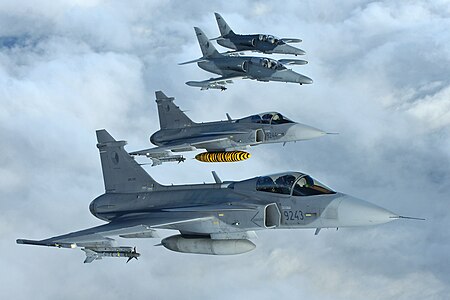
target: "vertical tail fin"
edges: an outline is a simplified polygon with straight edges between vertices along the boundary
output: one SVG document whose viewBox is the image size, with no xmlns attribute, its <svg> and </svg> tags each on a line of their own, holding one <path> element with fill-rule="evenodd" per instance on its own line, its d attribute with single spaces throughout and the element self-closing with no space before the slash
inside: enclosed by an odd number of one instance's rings
<svg viewBox="0 0 450 300">
<path fill-rule="evenodd" d="M 216 20 L 221 34 L 221 37 L 223 37 L 229 34 L 230 34 L 234 35 L 235 33 L 233 31 L 222 17 L 219 13 L 215 13 Z"/>
<path fill-rule="evenodd" d="M 123 149 L 127 142 L 123 141 L 117 141 L 104 129 L 96 131 L 98 144 L 97 147 L 99 149 L 102 167 L 105 189 L 107 193 L 126 193 L 133 192 L 150 191 L 160 186 L 128 153 Z"/>
<path fill-rule="evenodd" d="M 205 34 L 200 28 L 196 27 L 194 27 L 199 44 L 204 58 L 215 57 L 221 57 L 222 55 L 218 52 L 214 46 L 209 40 L 207 36 Z"/>
<path fill-rule="evenodd" d="M 174 97 L 168 97 L 161 91 L 155 91 L 156 98 L 156 102 L 158 107 L 158 111 L 161 130 L 162 129 L 181 128 L 193 125 L 195 124 L 188 116 L 179 109 L 179 107 L 174 104 Z"/>
</svg>

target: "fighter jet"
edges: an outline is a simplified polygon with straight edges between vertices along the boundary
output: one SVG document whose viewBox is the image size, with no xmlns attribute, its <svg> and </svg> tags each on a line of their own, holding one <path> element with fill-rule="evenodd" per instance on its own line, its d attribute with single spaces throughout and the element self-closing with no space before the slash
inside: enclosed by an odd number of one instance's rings
<svg viewBox="0 0 450 300">
<path fill-rule="evenodd" d="M 203 162 L 234 162 L 249 158 L 250 154 L 244 151 L 238 151 L 250 146 L 272 143 L 283 143 L 313 139 L 328 133 L 310 126 L 294 122 L 277 112 L 266 112 L 234 120 L 227 114 L 228 121 L 222 121 L 203 123 L 195 123 L 173 103 L 174 97 L 168 97 L 161 91 L 155 91 L 161 129 L 153 134 L 150 138 L 152 144 L 159 146 L 129 153 L 135 155 L 144 155 L 151 159 L 154 166 L 169 161 L 176 161 L 180 162 L 184 160 L 183 155 L 172 155 L 172 152 L 180 152 L 204 149 L 208 152 L 199 154 L 194 158 Z"/>
<path fill-rule="evenodd" d="M 252 51 L 256 51 L 268 54 L 283 54 L 304 55 L 305 51 L 289 45 L 286 43 L 297 43 L 302 41 L 301 39 L 293 38 L 278 38 L 272 35 L 266 34 L 245 34 L 247 35 L 235 34 L 234 32 L 219 13 L 215 13 L 216 20 L 220 31 L 220 36 L 210 40 L 216 40 L 219 45 L 234 50 L 230 52 Z"/>
<path fill-rule="evenodd" d="M 124 257 L 128 260 L 141 256 L 132 246 L 119 246 L 115 237 L 128 238 L 156 238 L 156 229 L 170 229 L 179 231 L 179 234 L 163 238 L 160 244 L 166 248 L 178 252 L 217 255 L 228 255 L 244 253 L 255 249 L 255 244 L 249 240 L 256 237 L 255 231 L 267 229 L 300 228 L 314 228 L 316 234 L 323 228 L 332 228 L 373 225 L 385 223 L 400 218 L 405 218 L 373 204 L 333 190 L 310 176 L 300 172 L 288 172 L 266 176 L 260 176 L 246 180 L 224 182 L 214 173 L 215 183 L 209 184 L 179 185 L 162 185 L 155 181 L 124 149 L 125 141 L 117 141 L 105 130 L 97 130 L 97 137 L 105 188 L 105 192 L 90 203 L 89 209 L 92 215 L 108 223 L 99 226 L 41 240 L 18 239 L 16 243 L 64 248 L 81 248 L 86 254 L 85 264 L 106 257 Z"/>
<path fill-rule="evenodd" d="M 202 81 L 191 81 L 185 82 L 188 86 L 199 87 L 203 90 L 212 89 L 217 89 L 226 90 L 225 84 L 232 83 L 232 78 L 239 78 L 250 79 L 267 82 L 272 81 L 286 82 L 304 84 L 310 84 L 313 82 L 310 78 L 286 68 L 283 64 L 302 65 L 307 63 L 305 60 L 287 59 L 276 60 L 264 57 L 243 56 L 228 54 L 220 54 L 209 40 L 201 29 L 194 27 L 203 56 L 201 58 L 182 63 L 180 65 L 192 63 L 197 63 L 200 68 L 212 73 L 221 75 L 221 77 L 213 78 Z"/>
</svg>

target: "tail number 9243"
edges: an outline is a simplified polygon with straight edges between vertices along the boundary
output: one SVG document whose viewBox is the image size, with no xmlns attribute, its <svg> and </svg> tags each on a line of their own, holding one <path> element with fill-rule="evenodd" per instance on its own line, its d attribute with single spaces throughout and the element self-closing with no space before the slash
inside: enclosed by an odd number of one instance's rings
<svg viewBox="0 0 450 300">
<path fill-rule="evenodd" d="M 298 210 L 293 210 L 295 211 L 289 210 L 285 210 L 283 213 L 286 221 L 299 221 L 297 222 L 304 220 L 304 215 L 302 211 Z"/>
</svg>

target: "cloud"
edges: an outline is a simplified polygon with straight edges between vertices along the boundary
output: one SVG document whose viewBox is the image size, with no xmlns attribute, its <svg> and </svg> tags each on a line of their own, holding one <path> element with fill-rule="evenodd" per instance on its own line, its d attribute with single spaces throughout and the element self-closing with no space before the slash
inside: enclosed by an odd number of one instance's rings
<svg viewBox="0 0 450 300">
<path fill-rule="evenodd" d="M 0 6 L 0 171 L 0 237 L 0 245 L 3 249 L 0 298 L 46 299 L 64 294 L 67 299 L 82 297 L 137 298 L 195 299 L 202 298 L 227 299 L 234 296 L 268 299 L 276 297 L 307 297 L 311 299 L 445 299 L 450 292 L 450 268 L 445 262 L 450 248 L 448 228 L 450 224 L 448 195 L 450 191 L 449 118 L 449 10 L 446 1 L 424 2 L 353 1 L 337 4 L 333 1 L 285 2 L 282 6 L 269 1 L 245 1 L 238 4 L 194 1 L 187 4 L 183 2 L 54 1 L 24 2 L 19 6 L 13 1 L 4 1 Z M 234 164 L 209 165 L 192 161 L 147 169 L 154 178 L 165 184 L 212 182 L 210 170 L 216 170 L 223 180 L 239 180 L 259 175 L 289 170 L 304 171 L 335 189 L 367 200 L 402 214 L 427 218 L 426 222 L 400 221 L 372 228 L 324 230 L 316 237 L 311 230 L 260 232 L 256 251 L 228 258 L 173 253 L 161 247 L 152 247 L 158 240 L 123 240 L 137 246 L 142 255 L 138 263 L 106 258 L 90 265 L 83 265 L 84 254 L 80 251 L 15 245 L 15 238 L 44 238 L 100 224 L 88 211 L 89 202 L 104 191 L 94 131 L 106 127 L 116 138 L 129 141 L 128 151 L 149 147 L 148 136 L 158 128 L 154 91 L 162 89 L 197 122 L 224 119 L 226 111 L 236 118 L 258 112 L 275 110 L 303 123 L 340 134 L 302 143 L 253 147 L 251 160 Z M 291 84 L 237 81 L 225 92 L 196 90 L 185 85 L 185 81 L 212 77 L 194 65 L 180 66 L 176 63 L 200 57 L 200 52 L 192 27 L 199 26 L 213 38 L 218 32 L 213 14 L 219 11 L 236 32 L 261 32 L 304 39 L 301 45 L 309 64 L 297 70 L 314 79 L 314 84 L 302 87 Z"/>
</svg>

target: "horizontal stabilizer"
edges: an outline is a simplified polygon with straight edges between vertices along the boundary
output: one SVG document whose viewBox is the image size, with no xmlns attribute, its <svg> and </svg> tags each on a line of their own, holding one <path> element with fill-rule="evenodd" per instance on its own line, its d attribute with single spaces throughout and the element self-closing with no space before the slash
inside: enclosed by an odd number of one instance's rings
<svg viewBox="0 0 450 300">
<path fill-rule="evenodd" d="M 177 65 L 182 65 L 194 63 L 209 61 L 208 60 L 204 58 L 200 58 L 198 59 L 193 60 L 180 63 Z"/>
</svg>

